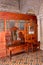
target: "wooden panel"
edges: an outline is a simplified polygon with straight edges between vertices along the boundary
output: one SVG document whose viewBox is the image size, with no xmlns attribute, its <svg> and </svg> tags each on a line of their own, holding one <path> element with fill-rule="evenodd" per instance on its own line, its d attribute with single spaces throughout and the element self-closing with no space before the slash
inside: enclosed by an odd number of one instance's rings
<svg viewBox="0 0 43 65">
<path fill-rule="evenodd" d="M 5 57 L 6 55 L 6 51 L 3 50 L 0 54 L 0 57 Z"/>
<path fill-rule="evenodd" d="M 36 16 L 34 15 L 22 14 L 16 13 L 4 12 L 0 12 L 0 19 L 8 19 L 6 20 L 11 19 L 20 20 L 24 20 L 35 19 L 37 20 Z"/>
<path fill-rule="evenodd" d="M 24 47 L 23 46 L 25 45 L 19 45 L 21 46 L 9 47 L 9 48 L 7 52 L 8 56 L 10 53 L 10 49 L 12 53 L 13 54 L 23 52 Z M 8 52 L 9 52 L 9 53 L 8 54 Z"/>
<path fill-rule="evenodd" d="M 6 56 L 6 49 L 5 38 L 5 32 L 0 32 L 0 57 L 2 57 Z M 3 53 L 4 53 L 4 54 L 3 55 Z"/>
</svg>

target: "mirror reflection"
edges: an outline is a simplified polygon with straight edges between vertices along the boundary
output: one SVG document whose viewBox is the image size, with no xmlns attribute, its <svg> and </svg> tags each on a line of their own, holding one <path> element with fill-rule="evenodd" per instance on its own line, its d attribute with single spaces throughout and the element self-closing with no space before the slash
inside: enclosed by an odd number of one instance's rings
<svg viewBox="0 0 43 65">
<path fill-rule="evenodd" d="M 34 26 L 32 25 L 33 26 L 29 26 L 29 34 L 34 34 Z"/>
</svg>

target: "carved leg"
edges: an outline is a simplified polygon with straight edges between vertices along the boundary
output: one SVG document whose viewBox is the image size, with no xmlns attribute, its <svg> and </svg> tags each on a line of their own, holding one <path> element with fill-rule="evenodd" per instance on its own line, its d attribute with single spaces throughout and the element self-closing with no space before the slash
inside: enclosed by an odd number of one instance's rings
<svg viewBox="0 0 43 65">
<path fill-rule="evenodd" d="M 32 46 L 32 53 L 33 51 L 33 44 Z"/>
<path fill-rule="evenodd" d="M 29 49 L 27 45 L 26 51 L 27 55 L 29 53 Z"/>
<path fill-rule="evenodd" d="M 10 61 L 11 59 L 11 55 L 12 57 L 11 49 L 10 51 Z"/>
</svg>

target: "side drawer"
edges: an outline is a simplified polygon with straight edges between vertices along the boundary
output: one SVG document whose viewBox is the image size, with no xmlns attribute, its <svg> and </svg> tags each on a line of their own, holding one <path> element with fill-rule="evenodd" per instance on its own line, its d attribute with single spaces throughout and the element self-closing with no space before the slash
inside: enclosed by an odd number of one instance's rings
<svg viewBox="0 0 43 65">
<path fill-rule="evenodd" d="M 8 51 L 11 51 L 13 53 L 18 53 L 23 51 L 23 46 L 21 44 L 20 46 L 12 47 L 14 48 L 9 48 L 10 50 Z"/>
</svg>

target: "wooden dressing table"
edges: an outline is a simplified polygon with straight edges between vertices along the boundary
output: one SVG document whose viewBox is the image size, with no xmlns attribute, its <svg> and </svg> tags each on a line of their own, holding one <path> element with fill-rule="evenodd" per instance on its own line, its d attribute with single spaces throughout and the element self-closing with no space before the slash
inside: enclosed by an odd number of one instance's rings
<svg viewBox="0 0 43 65">
<path fill-rule="evenodd" d="M 32 51 L 34 50 L 34 47 L 36 50 L 38 48 L 40 49 L 40 43 L 38 43 L 38 25 L 37 25 L 37 16 L 35 14 L 20 14 L 20 13 L 11 13 L 11 12 L 0 12 L 0 24 L 1 26 L 0 26 L 1 28 L 0 28 L 1 30 L 0 30 L 0 57 L 3 57 L 4 56 L 5 57 L 8 54 L 10 57 L 12 53 L 18 53 L 23 51 L 28 52 L 29 48 L 31 48 Z M 19 36 L 21 38 L 20 41 L 18 37 L 16 34 L 18 33 L 14 33 L 17 32 L 16 30 L 18 30 L 18 32 L 22 32 L 20 34 L 22 33 L 22 35 Z M 8 49 L 8 51 L 6 55 L 6 51 Z M 22 44 L 22 41 L 23 41 L 23 44 Z M 14 32 L 14 31 L 16 31 Z M 1 26 L 2 26 L 2 27 Z M 12 34 L 12 35 L 11 34 Z M 19 35 L 19 34 L 18 34 Z M 17 39 L 18 38 L 18 39 Z M 25 39 L 25 40 L 24 40 Z M 4 53 L 4 54 L 3 54 Z"/>
</svg>

